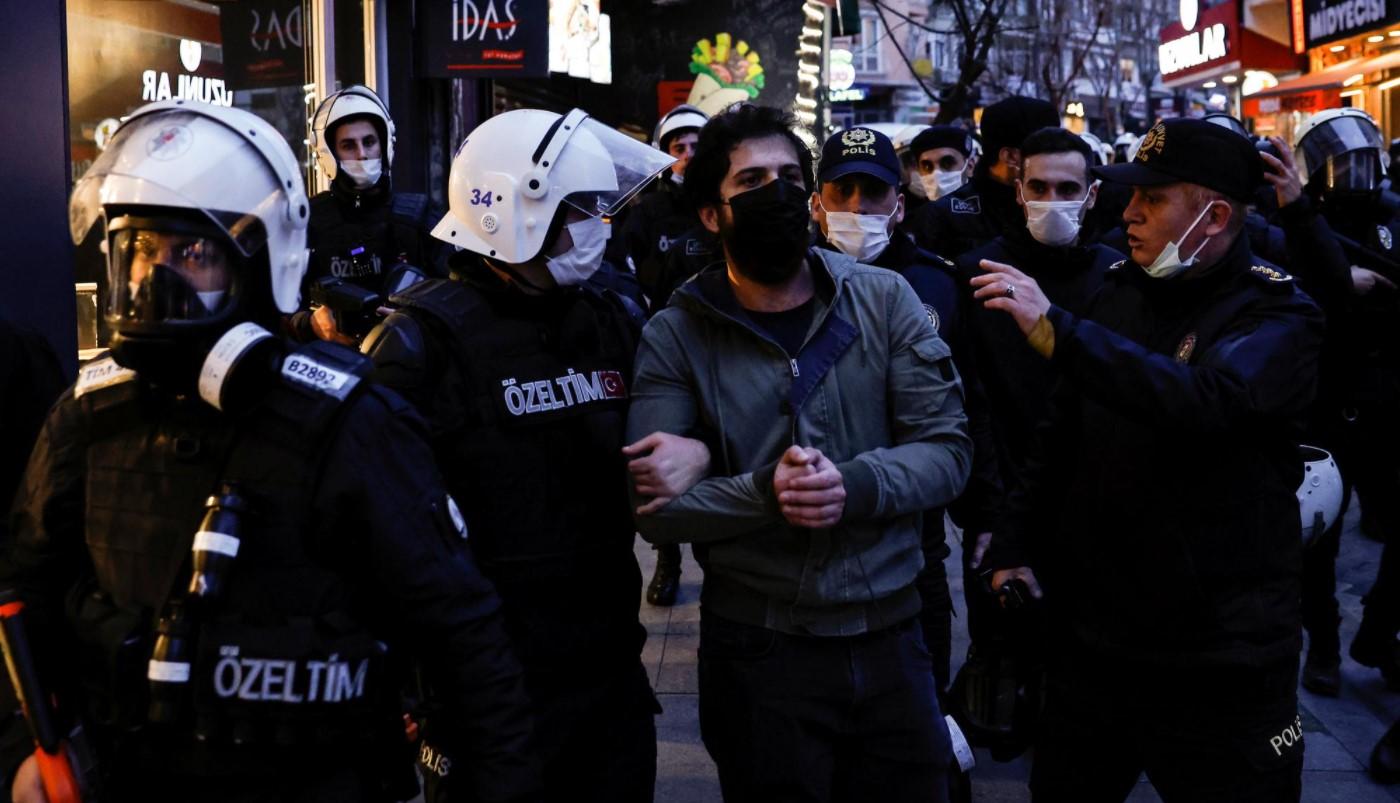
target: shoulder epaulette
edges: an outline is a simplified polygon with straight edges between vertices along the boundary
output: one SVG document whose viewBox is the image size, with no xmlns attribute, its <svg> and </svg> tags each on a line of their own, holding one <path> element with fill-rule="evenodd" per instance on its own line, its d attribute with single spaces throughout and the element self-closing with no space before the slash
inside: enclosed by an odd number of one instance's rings
<svg viewBox="0 0 1400 803">
<path fill-rule="evenodd" d="M 136 372 L 122 367 L 109 355 L 105 355 L 89 362 L 80 369 L 73 393 L 75 399 L 96 391 L 132 381 L 137 378 Z"/>
<path fill-rule="evenodd" d="M 1267 265 L 1258 264 L 1251 266 L 1251 274 L 1265 283 L 1275 285 L 1284 285 L 1293 283 L 1295 281 L 1293 276 L 1279 269 Z"/>
</svg>

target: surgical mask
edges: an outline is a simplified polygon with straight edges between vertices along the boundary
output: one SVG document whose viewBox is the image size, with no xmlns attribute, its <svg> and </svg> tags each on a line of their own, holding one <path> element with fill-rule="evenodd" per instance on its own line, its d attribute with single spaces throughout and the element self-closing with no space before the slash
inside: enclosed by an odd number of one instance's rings
<svg viewBox="0 0 1400 803">
<path fill-rule="evenodd" d="M 928 174 L 920 174 L 919 178 L 927 196 L 931 200 L 936 200 L 957 190 L 965 183 L 963 171 L 952 171 L 936 170 Z"/>
<path fill-rule="evenodd" d="M 861 262 L 868 262 L 879 256 L 890 243 L 889 223 L 894 211 L 888 214 L 863 214 L 826 211 L 825 234 L 829 242 L 842 252 Z"/>
<path fill-rule="evenodd" d="M 204 306 L 211 314 L 217 312 L 220 308 L 227 293 L 227 290 L 217 290 L 215 291 L 196 291 L 196 294 Z"/>
<path fill-rule="evenodd" d="M 1169 241 L 1152 263 L 1144 267 L 1144 271 L 1150 276 L 1157 279 L 1170 279 L 1182 273 L 1194 264 L 1197 256 L 1211 238 L 1207 236 L 1201 244 L 1189 257 L 1181 258 L 1179 251 L 1179 242 L 1183 241 L 1203 218 L 1212 205 L 1208 203 L 1197 217 L 1187 228 L 1178 240 Z"/>
<path fill-rule="evenodd" d="M 599 269 L 610 232 L 608 226 L 599 216 L 566 225 L 574 246 L 562 254 L 547 259 L 547 270 L 559 286 L 573 286 L 582 284 Z"/>
<path fill-rule="evenodd" d="M 1026 209 L 1028 230 L 1035 240 L 1047 246 L 1064 246 L 1073 242 L 1078 236 L 1081 223 L 1081 215 L 1088 198 L 1087 193 L 1084 199 L 1073 201 L 1031 201 L 1022 199 Z"/>
<path fill-rule="evenodd" d="M 357 189 L 367 189 L 377 184 L 382 176 L 382 159 L 377 159 L 361 160 L 340 160 L 340 167 L 351 179 Z"/>
</svg>

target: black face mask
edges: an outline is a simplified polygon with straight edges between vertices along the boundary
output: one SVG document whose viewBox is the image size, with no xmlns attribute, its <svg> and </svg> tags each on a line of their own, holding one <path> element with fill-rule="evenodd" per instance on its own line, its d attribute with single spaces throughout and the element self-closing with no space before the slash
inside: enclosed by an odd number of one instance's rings
<svg viewBox="0 0 1400 803">
<path fill-rule="evenodd" d="M 809 191 L 799 184 L 779 179 L 732 197 L 728 201 L 731 211 L 732 223 L 726 224 L 721 215 L 720 235 L 728 254 L 741 274 L 759 284 L 780 285 L 792 278 L 800 268 L 810 242 L 810 212 L 808 206 Z"/>
</svg>

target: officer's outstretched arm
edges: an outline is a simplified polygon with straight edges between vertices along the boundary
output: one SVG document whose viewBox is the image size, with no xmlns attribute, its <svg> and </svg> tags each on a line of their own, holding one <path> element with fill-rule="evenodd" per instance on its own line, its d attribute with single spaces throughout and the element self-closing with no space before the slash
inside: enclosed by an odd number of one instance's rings
<svg viewBox="0 0 1400 803">
<path fill-rule="evenodd" d="M 1290 418 L 1303 412 L 1315 396 L 1323 323 L 1321 311 L 1300 293 L 1245 310 L 1198 356 L 1157 353 L 1091 320 L 1078 319 L 1062 309 L 1052 308 L 1048 315 L 1055 332 L 1054 358 L 1057 366 L 1084 395 L 1126 415 L 1167 428 L 1193 432 L 1224 432 L 1261 420 Z"/>
<path fill-rule="evenodd" d="M 435 745 L 454 758 L 453 777 L 465 777 L 475 800 L 516 800 L 534 793 L 539 766 L 531 750 L 532 721 L 521 669 L 505 631 L 497 595 L 468 552 L 465 521 L 446 492 L 426 440 L 426 425 L 402 399 L 380 387 L 361 394 L 350 410 L 327 462 L 331 468 L 317 497 L 318 510 L 327 511 L 327 537 L 350 557 L 350 570 L 377 620 L 377 631 L 390 647 L 422 661 L 446 727 Z"/>
</svg>

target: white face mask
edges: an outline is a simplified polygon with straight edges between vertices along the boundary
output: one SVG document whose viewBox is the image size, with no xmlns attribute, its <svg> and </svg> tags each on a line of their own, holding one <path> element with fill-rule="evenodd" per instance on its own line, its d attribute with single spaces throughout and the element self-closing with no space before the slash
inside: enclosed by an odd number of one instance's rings
<svg viewBox="0 0 1400 803">
<path fill-rule="evenodd" d="M 889 224 L 895 210 L 888 214 L 863 214 L 827 211 L 824 233 L 830 243 L 842 252 L 861 262 L 867 262 L 879 256 L 890 243 Z"/>
<path fill-rule="evenodd" d="M 1212 205 L 1208 203 L 1197 217 L 1187 228 L 1177 240 L 1169 241 L 1150 265 L 1144 267 L 1144 271 L 1150 276 L 1157 279 L 1170 279 L 1180 274 L 1195 264 L 1196 258 L 1211 238 L 1207 236 L 1195 251 L 1188 257 L 1180 258 L 1179 243 L 1184 241 L 1195 227 L 1204 217 Z"/>
<path fill-rule="evenodd" d="M 919 178 L 927 196 L 931 200 L 936 200 L 957 190 L 965 183 L 963 171 L 950 171 L 936 170 L 929 174 L 920 174 Z"/>
<path fill-rule="evenodd" d="M 352 180 L 356 189 L 367 189 L 378 183 L 382 174 L 382 159 L 368 159 L 366 160 L 341 160 L 339 166 Z"/>
<path fill-rule="evenodd" d="M 1062 246 L 1070 244 L 1078 237 L 1085 205 L 1089 197 L 1087 192 L 1085 198 L 1074 201 L 1029 201 L 1022 198 L 1027 213 L 1027 227 L 1034 240 L 1048 246 Z"/>
<path fill-rule="evenodd" d="M 215 291 L 196 291 L 196 294 L 205 307 L 211 314 L 217 312 L 220 308 L 227 293 L 227 290 L 217 290 Z"/>
<path fill-rule="evenodd" d="M 562 254 L 547 259 L 546 268 L 559 286 L 572 286 L 582 284 L 596 272 L 600 266 L 610 231 L 609 226 L 598 216 L 566 225 L 574 246 Z"/>
</svg>

